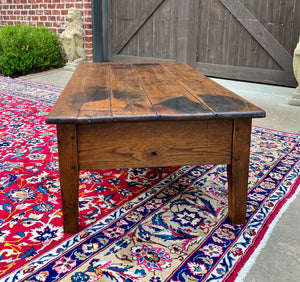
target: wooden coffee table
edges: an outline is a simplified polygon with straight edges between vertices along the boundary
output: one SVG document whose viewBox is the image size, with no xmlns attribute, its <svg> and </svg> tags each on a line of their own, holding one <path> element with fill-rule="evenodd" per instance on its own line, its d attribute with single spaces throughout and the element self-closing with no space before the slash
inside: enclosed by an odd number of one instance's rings
<svg viewBox="0 0 300 282">
<path fill-rule="evenodd" d="M 244 224 L 246 213 L 251 123 L 252 118 L 265 117 L 264 111 L 204 76 L 184 63 L 176 62 L 164 63 L 84 63 L 80 64 L 63 92 L 46 118 L 46 123 L 57 124 L 57 132 L 64 229 L 65 233 L 78 233 L 78 200 L 79 170 L 138 167 L 172 166 L 183 165 L 227 164 L 228 172 L 229 194 L 228 201 L 230 221 L 234 224 Z"/>
</svg>

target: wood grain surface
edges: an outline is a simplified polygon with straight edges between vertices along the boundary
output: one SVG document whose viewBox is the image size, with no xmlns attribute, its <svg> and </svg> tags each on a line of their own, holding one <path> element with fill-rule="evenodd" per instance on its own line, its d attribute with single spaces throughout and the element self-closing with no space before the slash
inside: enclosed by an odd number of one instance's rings
<svg viewBox="0 0 300 282">
<path fill-rule="evenodd" d="M 86 170 L 98 168 L 115 168 L 138 167 L 148 166 L 149 167 L 204 164 L 226 164 L 231 162 L 232 120 L 187 121 L 158 121 L 136 122 L 134 126 L 130 123 L 94 124 L 88 125 L 78 125 L 78 151 L 80 167 L 81 170 Z"/>
<path fill-rule="evenodd" d="M 79 190 L 78 186 L 79 172 L 77 140 L 77 126 L 73 124 L 58 124 L 57 127 L 58 147 L 59 159 L 60 181 L 61 187 L 62 204 L 63 214 L 63 224 L 65 233 L 76 233 L 78 230 L 78 204 Z"/>
<path fill-rule="evenodd" d="M 188 120 L 211 119 L 264 117 L 266 112 L 214 82 L 187 65 L 179 62 L 165 62 L 163 63 L 84 63 L 80 64 L 63 92 L 53 107 L 46 119 L 46 123 L 71 123 L 80 124 L 114 122 L 165 120 Z"/>
<path fill-rule="evenodd" d="M 231 162 L 227 165 L 228 185 L 228 209 L 229 217 L 232 223 L 237 224 L 244 224 L 246 219 L 247 197 L 248 180 L 249 162 L 250 146 L 251 136 L 251 119 L 238 119 L 233 121 L 232 155 Z"/>
</svg>

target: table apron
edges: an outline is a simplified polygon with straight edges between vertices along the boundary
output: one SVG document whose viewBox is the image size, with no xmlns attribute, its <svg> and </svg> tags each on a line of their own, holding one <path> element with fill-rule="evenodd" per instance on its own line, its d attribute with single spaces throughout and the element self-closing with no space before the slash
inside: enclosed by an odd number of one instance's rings
<svg viewBox="0 0 300 282">
<path fill-rule="evenodd" d="M 136 167 L 149 167 L 166 166 L 218 164 L 231 164 L 233 127 L 234 120 L 228 119 L 226 120 L 173 121 L 157 121 L 118 123 L 89 124 L 77 125 L 78 154 L 79 166 L 79 170 Z"/>
</svg>

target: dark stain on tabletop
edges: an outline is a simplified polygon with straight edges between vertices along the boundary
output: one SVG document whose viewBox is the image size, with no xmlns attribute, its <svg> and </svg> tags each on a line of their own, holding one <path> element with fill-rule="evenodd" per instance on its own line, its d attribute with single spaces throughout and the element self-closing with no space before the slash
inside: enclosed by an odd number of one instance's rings
<svg viewBox="0 0 300 282">
<path fill-rule="evenodd" d="M 200 113 L 207 112 L 211 112 L 206 106 L 200 103 L 195 102 L 185 97 L 181 96 L 182 97 L 178 97 L 166 100 L 163 102 L 156 105 L 163 105 L 163 106 L 178 112 L 191 113 L 197 113 L 202 112 Z"/>
<path fill-rule="evenodd" d="M 129 98 L 132 101 L 136 101 L 141 100 L 142 97 L 141 93 L 132 93 L 124 91 L 114 90 L 113 91 L 113 97 L 119 100 L 124 101 L 128 101 Z"/>
<path fill-rule="evenodd" d="M 201 98 L 204 102 L 206 104 L 216 112 L 228 112 L 240 110 L 247 108 L 247 104 L 241 99 L 235 97 L 231 97 L 219 95 L 214 95 L 210 94 L 204 95 L 202 93 L 202 95 L 198 97 Z"/>
<path fill-rule="evenodd" d="M 74 95 L 76 100 L 76 101 L 81 100 L 85 102 L 90 102 L 101 101 L 109 99 L 110 95 L 110 93 L 107 88 L 97 86 L 99 87 L 92 87 L 87 89 L 81 93 L 76 95 Z"/>
</svg>

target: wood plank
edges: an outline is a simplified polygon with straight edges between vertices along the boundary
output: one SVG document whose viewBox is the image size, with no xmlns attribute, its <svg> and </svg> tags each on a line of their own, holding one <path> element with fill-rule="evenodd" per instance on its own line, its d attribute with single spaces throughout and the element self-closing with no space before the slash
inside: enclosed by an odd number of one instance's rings
<svg viewBox="0 0 300 282">
<path fill-rule="evenodd" d="M 272 57 L 265 51 L 265 50 L 257 41 L 250 32 L 248 32 L 245 28 L 235 16 L 236 15 L 232 14 L 234 18 L 240 26 L 241 28 L 241 34 L 239 44 L 241 44 L 242 48 L 240 49 L 241 53 L 240 62 L 242 63 L 241 66 L 250 67 L 259 67 L 263 64 L 261 63 L 263 62 L 257 61 L 257 52 L 262 53 L 264 59 L 268 59 Z M 245 9 L 249 10 L 249 6 L 251 6 L 254 4 L 258 5 L 256 0 L 250 2 L 249 4 L 249 1 L 244 1 L 245 3 L 244 4 L 240 3 L 245 7 Z M 276 65 L 276 63 L 274 60 L 274 65 Z M 230 10 L 227 11 L 231 12 Z M 247 7 L 245 6 L 248 5 Z M 226 9 L 224 6 L 223 7 Z"/>
<path fill-rule="evenodd" d="M 169 58 L 175 61 L 178 61 L 177 55 L 178 49 L 178 44 L 177 46 L 178 41 L 176 37 L 178 26 L 176 25 L 176 21 L 178 12 L 177 5 L 176 1 L 169 1 L 170 9 L 170 25 L 169 44 Z"/>
<path fill-rule="evenodd" d="M 208 46 L 207 42 L 210 25 L 209 17 L 210 13 L 210 4 L 211 0 L 201 0 L 200 2 L 199 13 L 198 20 L 199 18 L 198 27 L 198 40 L 197 44 L 198 48 L 197 53 L 197 61 L 206 62 L 207 62 L 207 52 Z"/>
<path fill-rule="evenodd" d="M 207 62 L 213 58 L 210 57 L 212 52 L 211 51 L 211 44 L 210 39 L 211 41 L 211 35 L 213 32 L 213 28 L 211 24 L 211 12 L 213 8 L 213 0 L 208 0 L 208 8 L 207 6 L 208 12 L 208 21 L 207 25 L 206 42 L 207 48 L 204 49 L 206 49 L 205 56 L 206 60 L 205 61 Z"/>
<path fill-rule="evenodd" d="M 101 116 L 104 117 L 112 117 L 111 106 L 110 87 L 110 81 L 109 64 L 92 64 L 90 69 L 92 69 L 91 74 L 85 74 L 84 79 L 81 80 L 80 89 L 80 95 L 76 95 L 82 102 L 79 113 L 78 117 L 83 118 L 83 119 L 88 118 L 91 122 L 93 118 Z"/>
<path fill-rule="evenodd" d="M 244 224 L 246 219 L 247 195 L 248 182 L 249 160 L 250 149 L 251 127 L 251 119 L 237 119 L 233 121 L 232 153 L 232 157 L 231 162 L 228 166 L 228 193 L 229 191 L 228 200 L 228 209 L 229 217 L 230 221 L 234 224 Z"/>
<path fill-rule="evenodd" d="M 139 15 L 140 7 L 140 1 L 132 0 L 126 0 L 124 1 L 119 1 L 119 9 L 121 9 L 124 16 L 123 18 L 119 18 L 119 22 L 123 22 L 123 28 L 121 33 L 119 33 L 119 36 L 122 35 L 138 16 Z M 124 46 L 120 52 L 121 54 L 128 55 L 137 55 L 138 53 L 138 40 L 137 36 L 133 36 L 128 43 Z"/>
<path fill-rule="evenodd" d="M 164 66 L 158 63 L 149 64 L 145 63 L 143 64 L 134 64 L 134 67 L 141 82 L 159 117 L 164 118 L 184 118 L 184 116 L 192 118 L 212 118 L 212 112 L 208 107 L 193 96 L 168 73 Z"/>
<path fill-rule="evenodd" d="M 293 54 L 293 46 L 296 41 L 292 41 L 294 37 L 294 33 L 300 35 L 300 23 L 299 18 L 298 20 L 298 26 L 296 22 L 299 17 L 300 11 L 299 5 L 300 6 L 299 0 L 297 4 L 296 1 L 298 0 L 287 0 L 281 4 L 285 7 L 284 11 L 285 12 L 281 11 L 280 19 L 281 31 L 278 41 L 279 40 L 286 49 L 290 54 Z M 296 7 L 297 5 L 298 7 L 298 12 L 297 14 Z"/>
<path fill-rule="evenodd" d="M 293 12 L 293 18 L 292 20 L 293 22 L 291 34 L 290 43 L 289 48 L 290 46 L 290 52 L 292 55 L 299 39 L 300 31 L 300 16 L 299 18 L 300 13 L 300 9 L 299 0 L 295 0 Z"/>
<path fill-rule="evenodd" d="M 142 26 L 138 32 L 136 36 L 138 37 L 138 56 L 141 57 L 154 57 L 154 52 L 153 54 L 154 49 L 153 44 L 154 46 L 153 36 L 154 38 L 154 25 L 153 20 L 154 16 L 153 13 Z M 146 10 L 145 9 L 150 1 L 138 1 L 140 6 L 141 11 L 142 10 Z"/>
<path fill-rule="evenodd" d="M 170 56 L 170 37 L 171 39 L 170 32 L 170 18 L 169 14 L 171 1 L 165 1 L 160 6 L 155 12 L 153 15 L 154 22 L 153 33 L 153 43 L 154 51 L 153 56 L 159 58 L 163 58 L 168 59 Z"/>
<path fill-rule="evenodd" d="M 111 73 L 110 77 L 111 81 L 112 101 L 112 118 L 114 119 L 123 118 L 129 115 L 133 119 L 135 117 L 140 120 L 145 116 L 157 116 L 157 115 L 148 98 L 133 68 L 132 64 L 111 64 Z"/>
<path fill-rule="evenodd" d="M 232 66 L 217 64 L 212 64 L 200 62 L 197 62 L 196 66 L 196 70 L 197 70 L 203 74 L 209 76 L 213 76 L 217 77 L 235 79 L 249 81 L 267 83 L 281 85 L 285 85 L 294 87 L 298 85 L 293 75 L 293 73 L 285 71 L 279 70 L 265 69 L 253 68 L 237 66 Z"/>
<path fill-rule="evenodd" d="M 58 154 L 59 152 L 59 166 L 60 176 L 61 192 L 62 200 L 63 218 L 64 232 L 65 234 L 78 232 L 78 204 L 79 190 L 78 186 L 79 176 L 79 169 L 77 149 L 77 136 L 76 125 L 72 124 L 57 124 Z"/>
<path fill-rule="evenodd" d="M 251 112 L 252 117 L 264 117 L 265 113 L 263 110 L 255 106 L 246 100 L 237 95 L 201 74 L 185 64 L 181 63 L 163 63 L 163 65 L 175 79 L 177 81 L 190 93 L 201 101 L 211 109 L 214 114 L 214 118 L 223 118 L 235 116 L 236 117 L 242 117 L 244 116 L 249 117 L 249 113 Z"/>
<path fill-rule="evenodd" d="M 116 23 L 115 14 L 115 9 L 116 1 L 108 0 L 107 3 L 107 10 L 108 16 L 107 14 L 108 20 L 108 42 L 108 54 L 109 62 L 113 53 L 112 48 L 113 42 L 115 42 L 116 41 L 114 37 L 116 33 L 115 28 L 115 21 Z"/>
<path fill-rule="evenodd" d="M 215 0 L 213 0 L 210 5 L 209 26 L 210 30 L 208 34 L 208 37 L 209 47 L 207 51 L 207 62 L 214 63 L 225 63 L 226 57 L 222 57 L 222 52 L 225 48 L 226 50 L 226 45 L 223 44 L 222 40 L 222 36 L 226 31 L 227 30 L 221 27 L 222 23 L 224 23 L 224 19 L 221 17 L 221 13 L 224 9 L 222 5 Z"/>
<path fill-rule="evenodd" d="M 198 10 L 200 5 L 199 0 L 194 0 L 186 1 L 176 0 L 178 12 L 177 25 L 177 60 L 185 62 L 189 65 L 194 67 L 196 63 L 197 49 L 197 44 L 198 24 L 198 18 L 199 14 Z"/>
<path fill-rule="evenodd" d="M 243 66 L 251 67 L 255 67 L 259 68 L 262 67 L 267 66 L 269 62 L 273 62 L 273 65 L 269 68 L 275 69 L 277 69 L 276 68 L 281 70 L 281 68 L 271 57 L 262 47 L 256 40 L 255 38 L 251 36 L 250 40 L 246 43 L 248 46 L 247 52 L 247 56 L 249 60 L 253 64 L 248 64 Z M 259 2 L 256 0 L 254 1 L 246 1 L 245 3 L 241 0 L 241 2 L 257 19 L 263 26 L 265 22 L 265 20 L 263 16 L 266 14 L 266 4 L 268 0 Z M 245 31 L 242 25 L 241 27 L 244 31 L 245 33 Z M 275 35 L 271 33 L 273 36 Z"/>
<path fill-rule="evenodd" d="M 118 41 L 114 43 L 113 48 L 113 53 L 114 53 L 118 54 L 131 39 L 141 27 L 162 3 L 165 0 L 155 0 L 152 5 L 143 11 L 140 11 L 140 12 L 139 16 L 135 19 L 133 21 L 126 30 L 126 31 L 119 35 Z"/>
<path fill-rule="evenodd" d="M 89 118 L 91 122 L 95 116 L 99 118 L 100 115 L 104 118 L 111 117 L 110 93 L 109 64 L 85 63 L 81 63 L 72 77 L 61 95 L 53 107 L 46 119 L 46 123 L 77 123 L 82 120 L 85 121 Z"/>
<path fill-rule="evenodd" d="M 92 17 L 93 27 L 92 32 L 93 40 L 92 45 L 93 43 L 93 61 L 96 62 L 102 62 L 105 57 L 105 37 L 106 39 L 105 33 L 105 31 L 103 35 L 103 23 L 105 23 L 105 13 L 103 8 L 102 1 L 93 1 L 92 4 Z"/>
<path fill-rule="evenodd" d="M 246 29 L 258 42 L 272 57 L 283 69 L 283 70 L 290 71 L 292 70 L 292 57 L 280 43 L 274 37 L 257 19 L 239 0 L 219 0 L 237 19 Z"/>
<path fill-rule="evenodd" d="M 244 30 L 244 29 L 227 9 L 223 9 L 228 16 L 228 36 L 226 46 L 226 61 L 225 65 L 239 65 L 244 62 L 241 60 L 242 56 L 239 52 L 240 49 L 242 44 L 247 44 L 248 41 L 244 42 L 246 41 L 241 40 L 241 34 Z"/>
<path fill-rule="evenodd" d="M 208 164 L 221 163 L 226 164 L 231 162 L 231 154 L 232 120 L 207 120 L 205 121 L 156 121 L 128 123 L 112 123 L 108 126 L 105 124 L 83 125 L 78 125 L 78 140 L 80 169 L 111 168 L 123 168 L 128 167 L 185 165 Z"/>
<path fill-rule="evenodd" d="M 110 60 L 112 62 L 149 62 L 161 62 L 170 61 L 174 61 L 176 60 L 170 59 L 166 59 L 150 57 L 131 56 L 127 55 L 119 55 L 113 54 L 115 55 L 111 55 Z"/>
<path fill-rule="evenodd" d="M 229 52 L 235 52 L 236 55 L 236 53 L 234 49 L 237 48 L 236 39 L 235 41 L 236 37 L 231 40 L 230 41 L 230 37 L 232 34 L 232 15 L 222 6 L 223 9 L 220 13 L 221 18 L 220 23 L 220 29 L 222 41 L 221 46 L 224 46 L 224 48 L 220 48 L 222 52 L 221 53 L 221 57 L 225 59 L 225 64 L 228 65 L 228 61 L 230 60 L 229 56 Z M 237 57 L 235 56 L 230 56 L 231 57 Z"/>
</svg>

